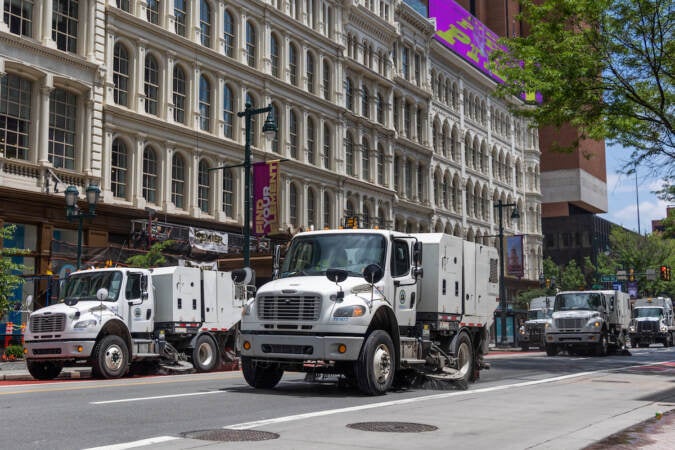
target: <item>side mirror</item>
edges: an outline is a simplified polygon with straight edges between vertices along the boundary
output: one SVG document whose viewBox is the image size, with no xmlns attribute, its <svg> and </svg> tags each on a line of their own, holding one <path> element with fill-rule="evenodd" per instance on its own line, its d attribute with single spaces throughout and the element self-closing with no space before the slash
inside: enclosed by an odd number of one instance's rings
<svg viewBox="0 0 675 450">
<path fill-rule="evenodd" d="M 341 269 L 328 269 L 326 272 L 326 277 L 331 281 L 336 282 L 334 283 L 339 283 L 345 280 L 348 276 L 348 271 Z"/>
<path fill-rule="evenodd" d="M 147 275 L 142 275 L 141 278 L 141 290 L 142 292 L 147 291 L 148 287 L 148 279 Z"/>
<path fill-rule="evenodd" d="M 280 263 L 281 245 L 276 244 L 274 248 L 273 263 L 273 279 L 277 279 L 279 277 L 280 267 Z"/>
<path fill-rule="evenodd" d="M 25 310 L 31 310 L 31 309 L 33 302 L 33 297 L 32 295 L 28 295 L 25 300 Z"/>
<path fill-rule="evenodd" d="M 363 273 L 364 278 L 367 282 L 371 284 L 375 284 L 383 278 L 384 274 L 383 269 L 379 265 L 375 264 L 370 264 L 364 268 Z"/>
<path fill-rule="evenodd" d="M 414 243 L 413 250 L 413 259 L 414 263 L 418 266 L 422 264 L 422 258 L 423 254 L 422 249 L 423 249 L 423 245 L 421 242 L 417 241 Z"/>
<path fill-rule="evenodd" d="M 252 268 L 246 266 L 245 268 L 233 270 L 231 273 L 231 277 L 235 284 L 240 284 L 247 285 L 252 284 L 255 277 L 255 274 Z"/>
<path fill-rule="evenodd" d="M 108 291 L 106 288 L 101 288 L 97 291 L 96 296 L 96 298 L 100 301 L 104 301 L 108 299 L 109 292 Z"/>
</svg>

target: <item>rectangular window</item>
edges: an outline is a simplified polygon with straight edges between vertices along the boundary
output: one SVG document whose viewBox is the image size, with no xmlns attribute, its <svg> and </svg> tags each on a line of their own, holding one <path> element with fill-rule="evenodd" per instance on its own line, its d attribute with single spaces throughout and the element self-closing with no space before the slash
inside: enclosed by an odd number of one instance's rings
<svg viewBox="0 0 675 450">
<path fill-rule="evenodd" d="M 77 108 L 76 110 L 77 99 L 76 95 L 59 88 L 53 90 L 50 96 L 49 143 L 48 156 L 51 163 L 57 168 L 75 169 L 75 147 Z"/>
<path fill-rule="evenodd" d="M 27 160 L 29 155 L 29 139 L 31 104 L 31 82 L 12 74 L 7 74 L 0 78 L 0 148 L 6 157 Z"/>
<path fill-rule="evenodd" d="M 153 24 L 159 24 L 159 20 L 160 0 L 147 0 L 147 21 Z"/>
<path fill-rule="evenodd" d="M 175 32 L 179 35 L 185 37 L 186 35 L 187 3 L 186 0 L 174 0 L 174 12 Z"/>
<path fill-rule="evenodd" d="M 8 26 L 10 32 L 14 34 L 30 37 L 32 37 L 32 26 L 33 0 L 4 0 L 3 20 Z"/>
<path fill-rule="evenodd" d="M 53 0 L 52 29 L 52 38 L 56 43 L 56 45 L 59 50 L 75 53 L 77 52 L 77 44 L 79 21 L 79 0 Z"/>
<path fill-rule="evenodd" d="M 227 217 L 233 217 L 234 209 L 233 205 L 234 201 L 234 197 L 233 182 L 232 172 L 228 169 L 224 170 L 223 187 L 223 211 Z"/>
</svg>

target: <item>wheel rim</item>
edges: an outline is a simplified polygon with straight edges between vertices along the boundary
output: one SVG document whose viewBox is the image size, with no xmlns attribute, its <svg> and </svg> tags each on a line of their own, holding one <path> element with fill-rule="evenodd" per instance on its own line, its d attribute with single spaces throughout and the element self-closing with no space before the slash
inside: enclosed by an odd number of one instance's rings
<svg viewBox="0 0 675 450">
<path fill-rule="evenodd" d="M 213 351 L 211 347 L 208 343 L 204 342 L 199 345 L 198 350 L 198 355 L 199 361 L 202 366 L 208 366 L 212 363 L 214 356 Z"/>
<path fill-rule="evenodd" d="M 374 375 L 378 383 L 382 384 L 386 382 L 389 377 L 391 373 L 391 359 L 390 352 L 387 346 L 381 343 L 376 349 L 374 353 L 373 359 L 373 363 Z"/>
<path fill-rule="evenodd" d="M 123 351 L 120 346 L 116 345 L 111 345 L 106 351 L 104 361 L 105 365 L 109 370 L 113 371 L 117 371 L 121 368 L 124 361 Z"/>
<path fill-rule="evenodd" d="M 459 346 L 457 354 L 458 369 L 463 378 L 468 374 L 470 368 L 470 355 L 469 348 L 466 342 L 462 342 Z"/>
</svg>

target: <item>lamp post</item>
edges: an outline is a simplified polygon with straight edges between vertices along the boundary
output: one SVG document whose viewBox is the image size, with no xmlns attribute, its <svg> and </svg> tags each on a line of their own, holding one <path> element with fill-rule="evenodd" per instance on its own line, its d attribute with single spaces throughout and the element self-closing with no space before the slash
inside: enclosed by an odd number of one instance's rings
<svg viewBox="0 0 675 450">
<path fill-rule="evenodd" d="M 71 185 L 65 189 L 66 214 L 69 221 L 77 219 L 78 223 L 77 263 L 76 269 L 79 270 L 81 265 L 82 243 L 83 219 L 95 217 L 95 210 L 100 194 L 100 190 L 98 186 L 94 185 L 89 185 L 86 189 L 86 198 L 88 205 L 88 210 L 84 211 L 79 208 L 78 203 L 79 192 L 76 187 Z"/>
<path fill-rule="evenodd" d="M 262 129 L 264 135 L 269 139 L 273 138 L 277 130 L 277 126 L 272 113 L 273 108 L 271 104 L 264 108 L 252 108 L 251 103 L 245 103 L 245 110 L 237 113 L 238 117 L 245 117 L 245 140 L 244 181 L 245 185 L 244 200 L 244 232 L 243 257 L 244 267 L 250 267 L 250 228 L 251 198 L 251 159 L 252 117 L 259 114 L 268 113 L 268 115 Z"/>
<path fill-rule="evenodd" d="M 506 296 L 504 280 L 504 246 L 503 242 L 504 238 L 503 219 L 503 208 L 513 207 L 514 209 L 511 214 L 511 219 L 519 219 L 520 217 L 516 203 L 504 203 L 500 200 L 494 204 L 494 207 L 498 209 L 499 231 L 498 236 L 499 240 L 500 252 L 499 268 L 500 272 L 499 277 L 499 290 L 500 310 L 501 332 L 501 343 L 502 345 L 506 343 Z"/>
</svg>

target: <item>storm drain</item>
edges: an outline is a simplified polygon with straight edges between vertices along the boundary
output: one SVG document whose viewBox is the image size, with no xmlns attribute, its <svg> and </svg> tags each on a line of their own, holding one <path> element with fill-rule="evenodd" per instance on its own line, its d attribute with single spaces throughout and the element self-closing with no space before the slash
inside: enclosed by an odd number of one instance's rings
<svg viewBox="0 0 675 450">
<path fill-rule="evenodd" d="M 359 423 L 348 424 L 347 427 L 363 431 L 385 432 L 408 433 L 415 433 L 433 431 L 439 429 L 435 426 L 417 423 L 399 422 L 363 422 Z"/>
<path fill-rule="evenodd" d="M 252 430 L 240 430 L 218 429 L 214 429 L 210 430 L 202 430 L 186 432 L 182 433 L 182 437 L 192 439 L 226 442 L 249 441 L 259 441 L 270 440 L 279 438 L 279 435 L 275 433 Z"/>
</svg>

